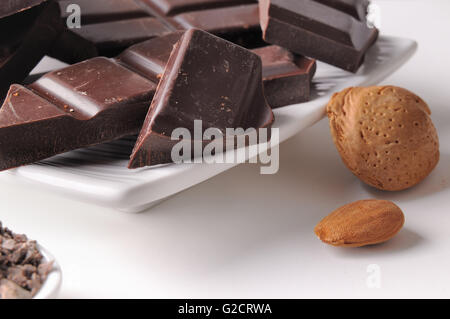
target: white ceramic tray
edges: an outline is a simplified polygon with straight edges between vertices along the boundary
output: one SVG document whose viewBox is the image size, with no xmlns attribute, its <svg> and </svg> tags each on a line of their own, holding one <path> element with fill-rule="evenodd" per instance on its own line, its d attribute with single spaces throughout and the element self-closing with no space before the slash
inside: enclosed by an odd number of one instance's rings
<svg viewBox="0 0 450 319">
<path fill-rule="evenodd" d="M 15 177 L 29 180 L 71 197 L 127 212 L 139 212 L 147 209 L 173 195 L 232 168 L 236 164 L 194 164 L 170 165 L 134 170 L 127 170 L 127 162 L 134 142 L 133 137 L 90 148 L 69 152 L 38 163 L 9 171 Z M 374 47 L 368 52 L 364 66 L 355 75 L 319 62 L 315 79 L 311 102 L 283 107 L 274 111 L 276 119 L 274 126 L 280 129 L 280 142 L 284 141 L 320 120 L 324 115 L 325 106 L 333 93 L 350 86 L 374 85 L 397 70 L 401 66 L 411 58 L 417 48 L 416 42 L 409 39 L 381 36 Z"/>
</svg>

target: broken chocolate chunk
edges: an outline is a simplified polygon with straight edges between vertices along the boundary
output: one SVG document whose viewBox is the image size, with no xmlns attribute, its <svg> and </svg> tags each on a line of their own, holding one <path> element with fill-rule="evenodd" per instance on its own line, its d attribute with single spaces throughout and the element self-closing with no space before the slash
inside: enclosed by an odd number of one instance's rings
<svg viewBox="0 0 450 319">
<path fill-rule="evenodd" d="M 255 54 L 241 47 L 198 29 L 190 29 L 182 37 L 173 50 L 168 62 L 140 134 L 130 159 L 129 168 L 135 168 L 172 162 L 171 151 L 175 142 L 171 139 L 172 132 L 177 128 L 187 128 L 194 137 L 194 120 L 201 120 L 204 130 L 211 128 L 217 129 L 225 133 L 226 128 L 251 128 L 270 127 L 273 121 L 273 114 L 263 95 L 261 59 Z"/>
<path fill-rule="evenodd" d="M 259 20 L 259 11 L 258 4 L 254 3 L 245 5 L 217 8 L 205 10 L 181 13 L 167 20 L 178 29 L 182 30 L 186 30 L 190 28 L 198 28 L 218 36 L 247 48 L 253 48 L 265 45 L 262 36 Z"/>
<path fill-rule="evenodd" d="M 59 16 L 60 14 L 58 4 L 52 1 L 2 1 L 0 8 L 0 40 L 0 96 L 3 98 L 8 89 L 11 84 L 23 81 L 38 63 L 50 50 L 54 41 L 59 35 L 63 28 Z"/>
<path fill-rule="evenodd" d="M 276 108 L 292 104 L 300 103 L 308 101 L 310 97 L 311 82 L 316 70 L 316 61 L 302 56 L 296 55 L 281 47 L 277 46 L 268 46 L 253 50 L 253 52 L 259 55 L 262 60 L 263 69 L 262 73 L 264 86 L 264 92 L 268 102 L 272 108 Z"/>
<path fill-rule="evenodd" d="M 349 14 L 313 0 L 260 0 L 260 7 L 261 25 L 263 32 L 263 39 L 269 43 L 282 46 L 296 53 L 322 61 L 352 72 L 356 72 L 364 61 L 365 54 L 378 37 L 378 30 L 374 28 L 369 28 L 366 23 L 358 20 Z"/>
</svg>

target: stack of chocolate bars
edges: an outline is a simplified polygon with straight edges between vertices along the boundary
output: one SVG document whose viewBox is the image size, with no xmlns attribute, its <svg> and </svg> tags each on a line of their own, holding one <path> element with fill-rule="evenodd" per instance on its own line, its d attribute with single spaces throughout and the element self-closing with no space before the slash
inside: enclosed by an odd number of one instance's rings
<svg viewBox="0 0 450 319">
<path fill-rule="evenodd" d="M 171 138 L 172 130 L 181 127 L 193 131 L 194 120 L 203 120 L 203 129 L 216 128 L 224 132 L 226 128 L 270 128 L 274 119 L 272 109 L 309 100 L 311 82 L 316 69 L 316 59 L 355 73 L 363 63 L 365 54 L 378 37 L 378 30 L 367 25 L 366 15 L 369 2 L 364 0 L 259 0 L 181 0 L 19 0 L 1 2 L 0 7 L 0 87 L 3 103 L 0 113 L 0 171 L 32 163 L 68 151 L 114 140 L 125 136 L 140 134 L 128 165 L 134 168 L 171 162 L 171 150 L 175 142 Z M 44 75 L 31 84 L 23 81 L 45 54 L 54 57 L 72 65 Z"/>
</svg>

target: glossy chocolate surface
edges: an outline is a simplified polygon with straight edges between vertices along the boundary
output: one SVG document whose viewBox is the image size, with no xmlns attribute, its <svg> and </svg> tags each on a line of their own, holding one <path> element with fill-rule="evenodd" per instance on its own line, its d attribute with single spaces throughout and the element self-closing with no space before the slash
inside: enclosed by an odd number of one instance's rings
<svg viewBox="0 0 450 319">
<path fill-rule="evenodd" d="M 355 73 L 363 62 L 366 51 L 377 40 L 378 30 L 367 26 L 364 22 L 359 21 L 348 14 L 334 8 L 312 0 L 260 0 L 261 26 L 263 30 L 263 37 L 267 42 L 285 47 L 296 53 L 314 58 Z"/>
<path fill-rule="evenodd" d="M 203 10 L 222 7 L 227 7 L 249 3 L 256 2 L 251 0 L 141 0 L 152 8 L 158 13 L 165 16 L 169 16 L 184 12 Z"/>
<path fill-rule="evenodd" d="M 171 32 L 172 28 L 162 21 L 153 17 L 145 7 L 139 0 L 63 0 L 59 2 L 62 13 L 62 21 L 65 23 L 71 12 L 67 12 L 70 5 L 75 4 L 79 6 L 81 11 L 81 28 L 75 28 L 67 29 L 63 37 L 58 40 L 52 53 L 52 56 L 68 63 L 78 62 L 98 55 L 111 57 L 115 56 L 130 46 L 137 43 Z"/>
<path fill-rule="evenodd" d="M 155 18 L 149 17 L 144 18 L 131 19 L 87 25 L 76 31 L 78 35 L 94 44 L 97 48 L 100 54 L 106 56 L 114 56 L 130 46 L 143 41 L 170 33 L 170 29 L 161 22 Z"/>
<path fill-rule="evenodd" d="M 81 10 L 81 23 L 82 25 L 99 23 L 104 22 L 124 20 L 144 17 L 148 17 L 149 13 L 135 0 L 63 0 L 59 2 L 63 20 L 66 20 L 70 13 L 71 12 L 67 12 L 70 5 L 75 4 L 79 5 Z"/>
<path fill-rule="evenodd" d="M 96 44 L 89 40 L 84 38 L 71 30 L 67 29 L 61 32 L 57 39 L 55 40 L 51 49 L 48 55 L 55 58 L 68 64 L 73 64 L 95 57 L 99 55 L 99 51 L 96 46 Z"/>
<path fill-rule="evenodd" d="M 273 115 L 264 97 L 261 78 L 262 74 L 261 60 L 257 55 L 243 48 L 200 30 L 192 29 L 186 32 L 173 50 L 168 62 L 130 160 L 129 167 L 135 168 L 172 162 L 171 157 L 171 150 L 174 142 L 170 139 L 174 129 L 181 127 L 188 129 L 193 137 L 194 120 L 203 120 L 203 129 L 214 128 L 224 131 L 228 128 L 256 128 L 270 126 L 273 120 Z"/>
</svg>

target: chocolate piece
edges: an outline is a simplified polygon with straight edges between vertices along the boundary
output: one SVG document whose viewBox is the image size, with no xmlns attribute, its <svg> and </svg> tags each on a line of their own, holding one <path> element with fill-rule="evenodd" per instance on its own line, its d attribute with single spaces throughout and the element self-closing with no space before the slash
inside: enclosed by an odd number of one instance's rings
<svg viewBox="0 0 450 319">
<path fill-rule="evenodd" d="M 175 141 L 171 141 L 171 135 L 174 129 L 181 127 L 186 128 L 193 134 L 194 130 L 194 120 L 202 120 L 203 129 L 215 128 L 225 132 L 225 128 L 250 128 L 269 127 L 273 121 L 273 114 L 264 97 L 261 78 L 262 69 L 260 58 L 255 54 L 245 49 L 200 30 L 190 29 L 182 37 L 173 50 L 139 136 L 129 163 L 129 168 L 135 168 L 172 162 L 171 151 Z"/>
<path fill-rule="evenodd" d="M 125 49 L 132 45 L 149 39 L 167 34 L 171 32 L 171 30 L 161 22 L 155 18 L 146 17 L 148 18 L 131 19 L 87 25 L 79 29 L 73 31 L 83 38 L 91 42 L 98 50 L 100 55 L 107 56 L 114 56 L 121 52 Z"/>
<path fill-rule="evenodd" d="M 62 13 L 62 18 L 64 22 L 70 14 L 66 11 L 70 4 L 76 4 L 80 6 L 81 12 L 81 27 L 77 28 L 67 29 L 66 33 L 58 41 L 55 45 L 55 49 L 52 52 L 52 56 L 65 62 L 70 63 L 78 62 L 99 55 L 111 57 L 116 55 L 132 45 L 149 39 L 169 33 L 172 29 L 163 22 L 153 17 L 135 0 L 64 0 L 59 2 Z"/>
<path fill-rule="evenodd" d="M 72 4 L 76 4 L 80 6 L 81 12 L 81 25 L 92 24 L 104 22 L 116 21 L 130 19 L 145 17 L 149 16 L 148 12 L 134 0 L 63 0 L 59 2 L 63 19 L 65 21 L 70 14 L 66 9 Z"/>
<path fill-rule="evenodd" d="M 267 47 L 256 49 L 252 51 L 261 57 L 263 68 L 262 72 L 264 87 L 264 93 L 269 104 L 272 108 L 276 108 L 292 104 L 304 102 L 309 100 L 311 81 L 316 69 L 316 61 L 302 56 L 296 55 L 281 47 L 277 46 L 267 46 Z"/>
<path fill-rule="evenodd" d="M 113 140 L 124 136 L 138 133 L 156 88 L 156 84 L 121 66 L 108 59 L 98 57 L 45 75 L 27 88 L 19 85 L 12 86 L 0 111 L 0 170 L 3 170 L 31 163 L 71 150 Z"/>
<path fill-rule="evenodd" d="M 124 51 L 117 59 L 119 62 L 156 83 L 160 81 L 170 55 L 175 45 L 180 39 L 185 32 L 179 31 L 135 45 Z"/>
<path fill-rule="evenodd" d="M 63 31 L 55 41 L 48 55 L 55 58 L 68 64 L 74 64 L 78 62 L 83 61 L 95 57 L 99 55 L 96 45 L 92 42 L 82 37 L 71 30 L 67 29 Z"/>
<path fill-rule="evenodd" d="M 315 1 L 336 9 L 348 14 L 361 21 L 365 22 L 368 19 L 366 19 L 370 2 L 369 0 L 313 0 Z"/>
<path fill-rule="evenodd" d="M 181 30 L 186 30 L 190 28 L 198 28 L 221 37 L 237 44 L 250 48 L 259 47 L 263 45 L 262 35 L 259 22 L 259 9 L 257 4 L 248 4 L 239 6 L 218 8 L 206 10 L 189 12 L 177 15 L 170 20 L 174 26 Z"/>
<path fill-rule="evenodd" d="M 181 30 L 186 30 L 190 28 L 197 28 L 216 35 L 247 48 L 259 47 L 265 45 L 262 39 L 262 35 L 259 23 L 259 9 L 256 0 L 140 0 L 149 6 L 155 13 L 159 17 L 172 27 Z"/>
<path fill-rule="evenodd" d="M 64 0 L 60 2 L 64 23 L 68 16 L 67 6 L 71 4 L 78 4 L 81 8 L 81 28 L 68 29 L 57 42 L 51 56 L 68 63 L 73 63 L 96 56 L 97 54 L 110 57 L 117 55 L 131 45 L 178 30 L 186 30 L 190 28 L 199 28 L 224 38 L 237 44 L 250 48 L 259 47 L 265 45 L 259 23 L 259 9 L 255 0 L 128 0 Z"/>
<path fill-rule="evenodd" d="M 54 41 L 62 30 L 62 26 L 59 16 L 59 8 L 56 2 L 50 1 L 28 8 L 31 4 L 36 2 L 25 1 L 23 7 L 16 5 L 20 2 L 14 1 L 6 1 L 7 9 L 2 0 L 2 15 L 8 15 L 0 20 L 0 94 L 2 98 L 12 83 L 23 81 L 46 53 L 48 53 Z M 17 13 L 13 15 L 10 11 L 11 7 L 17 10 L 22 9 Z"/>
<path fill-rule="evenodd" d="M 251 2 L 256 2 L 251 0 L 141 0 L 147 4 L 159 14 L 165 16 L 171 16 L 183 12 L 202 10 L 244 4 Z"/>
<path fill-rule="evenodd" d="M 49 73 L 27 87 L 16 85 L 12 86 L 0 111 L 0 170 L 26 165 L 67 151 L 109 141 L 139 132 L 157 86 L 150 79 L 158 78 L 157 71 L 153 71 L 154 66 L 164 65 L 170 50 L 180 37 L 180 32 L 166 37 L 155 39 L 129 49 L 115 60 L 96 58 Z M 194 93 L 186 96 L 187 110 L 192 113 L 170 114 L 178 120 L 186 120 L 192 116 L 204 120 L 208 126 L 221 128 L 238 126 L 243 128 L 268 126 L 273 122 L 273 116 L 262 94 L 261 70 L 260 59 L 249 51 L 199 30 L 187 31 L 184 42 L 179 44 L 174 58 L 181 68 L 193 75 Z M 163 130 L 164 123 L 161 119 L 164 113 L 174 110 L 165 107 L 157 114 L 156 129 Z M 180 80 L 173 74 L 168 76 L 164 88 Z M 193 99 L 206 103 L 206 109 L 196 108 Z M 179 87 L 173 94 L 182 94 L 188 87 Z M 145 49 L 159 41 L 161 45 L 153 46 L 154 51 Z M 192 71 L 203 72 L 204 78 L 197 75 Z M 167 142 L 167 137 L 161 135 L 161 141 Z M 170 102 L 179 95 L 171 96 Z M 189 62 L 199 64 L 186 66 Z M 166 42 L 160 42 L 164 38 Z"/>
<path fill-rule="evenodd" d="M 53 261 L 44 261 L 35 241 L 31 241 L 24 235 L 19 235 L 12 233 L 8 228 L 3 228 L 0 221 L 0 299 L 29 299 L 39 291 L 48 274 L 53 268 Z"/>
<path fill-rule="evenodd" d="M 314 58 L 352 72 L 356 72 L 363 62 L 366 51 L 377 40 L 378 30 L 374 28 L 369 28 L 366 24 L 355 19 L 350 15 L 312 0 L 260 0 L 260 6 L 261 24 L 264 40 L 272 44 L 283 46 L 296 53 Z"/>
</svg>

